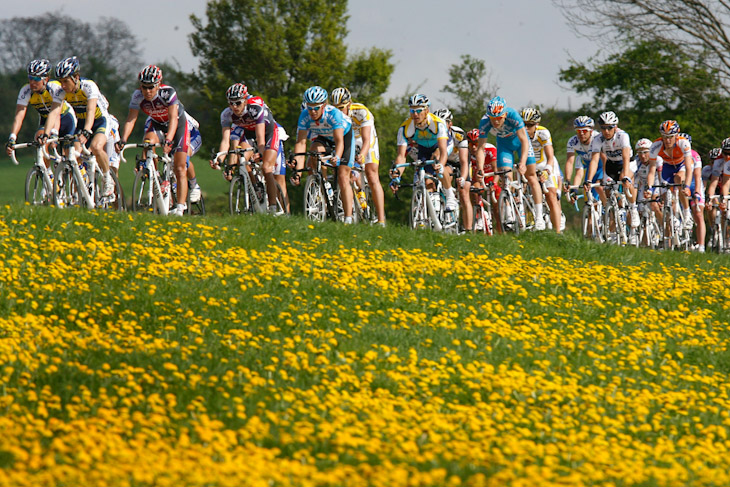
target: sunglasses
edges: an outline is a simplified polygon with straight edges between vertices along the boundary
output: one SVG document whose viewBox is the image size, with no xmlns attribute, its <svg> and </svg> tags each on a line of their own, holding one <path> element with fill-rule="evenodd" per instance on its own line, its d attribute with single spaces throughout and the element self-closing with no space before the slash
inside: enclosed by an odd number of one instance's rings
<svg viewBox="0 0 730 487">
<path fill-rule="evenodd" d="M 586 128 L 580 128 L 576 129 L 576 132 L 581 133 L 589 133 L 593 130 L 592 129 Z"/>
<path fill-rule="evenodd" d="M 229 105 L 234 106 L 239 106 L 244 103 L 243 102 L 242 100 L 237 100 L 239 101 L 229 101 Z"/>
<path fill-rule="evenodd" d="M 413 114 L 419 114 L 425 111 L 427 109 L 425 108 L 410 108 L 410 113 Z"/>
<path fill-rule="evenodd" d="M 601 130 L 610 130 L 615 128 L 617 126 L 613 125 L 602 125 L 600 126 Z"/>
<path fill-rule="evenodd" d="M 722 153 L 722 155 L 726 157 L 730 157 L 730 150 L 723 150 Z"/>
<path fill-rule="evenodd" d="M 29 74 L 28 78 L 29 80 L 38 82 L 44 79 L 44 77 L 38 76 L 30 76 Z"/>
<path fill-rule="evenodd" d="M 320 109 L 325 105 L 323 104 L 320 104 L 316 105 L 307 105 L 307 110 L 312 112 L 317 111 Z"/>
<path fill-rule="evenodd" d="M 538 124 L 534 123 L 530 122 L 531 123 L 525 123 L 525 126 L 528 127 L 533 127 L 537 125 Z"/>
<path fill-rule="evenodd" d="M 141 89 L 146 90 L 152 90 L 158 85 L 140 85 Z"/>
<path fill-rule="evenodd" d="M 342 110 L 348 107 L 348 104 L 343 104 L 341 105 L 335 105 L 336 108 L 340 110 Z"/>
</svg>

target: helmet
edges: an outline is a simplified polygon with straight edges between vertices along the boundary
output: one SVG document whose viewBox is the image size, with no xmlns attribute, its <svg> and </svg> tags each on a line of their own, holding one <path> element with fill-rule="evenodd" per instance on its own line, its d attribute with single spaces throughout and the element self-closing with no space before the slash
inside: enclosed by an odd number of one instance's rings
<svg viewBox="0 0 730 487">
<path fill-rule="evenodd" d="M 79 62 L 77 56 L 72 56 L 74 57 L 67 58 L 61 61 L 56 65 L 55 70 L 55 74 L 56 78 L 66 78 L 78 73 L 80 68 Z"/>
<path fill-rule="evenodd" d="M 680 128 L 678 122 L 674 120 L 666 120 L 660 124 L 659 130 L 662 136 L 667 136 L 676 135 L 680 133 Z"/>
<path fill-rule="evenodd" d="M 642 138 L 637 141 L 635 145 L 635 149 L 637 152 L 644 151 L 648 151 L 652 145 L 652 141 L 646 138 Z"/>
<path fill-rule="evenodd" d="M 612 111 L 608 111 L 601 114 L 599 118 L 599 125 L 608 125 L 617 126 L 619 121 L 617 115 Z"/>
<path fill-rule="evenodd" d="M 536 109 L 531 107 L 527 107 L 522 110 L 521 115 L 524 121 L 524 122 L 537 123 L 541 122 L 541 113 Z"/>
<path fill-rule="evenodd" d="M 162 70 L 155 65 L 148 65 L 139 72 L 138 79 L 141 83 L 152 84 L 157 84 L 161 82 L 162 78 Z"/>
<path fill-rule="evenodd" d="M 495 96 L 487 103 L 486 112 L 487 116 L 496 117 L 500 117 L 505 114 L 506 103 L 505 99 L 500 96 Z"/>
<path fill-rule="evenodd" d="M 679 133 L 678 136 L 681 137 L 682 137 L 688 140 L 691 145 L 692 142 L 692 138 L 690 134 L 686 133 Z"/>
<path fill-rule="evenodd" d="M 325 89 L 319 86 L 312 86 L 305 91 L 303 97 L 304 102 L 313 104 L 317 104 L 326 103 L 328 94 Z"/>
<path fill-rule="evenodd" d="M 262 107 L 264 106 L 264 102 L 262 98 L 257 96 L 252 96 L 247 99 L 246 104 L 249 105 L 254 105 Z"/>
<path fill-rule="evenodd" d="M 453 120 L 453 116 L 449 109 L 447 108 L 443 108 L 434 112 L 435 115 L 440 118 L 447 122 L 451 122 Z"/>
<path fill-rule="evenodd" d="M 422 94 L 416 93 L 409 98 L 408 103 L 409 107 L 430 106 L 430 101 L 427 96 Z"/>
<path fill-rule="evenodd" d="M 583 115 L 578 117 L 574 120 L 573 125 L 574 129 L 583 128 L 593 128 L 595 125 L 594 120 L 587 116 Z"/>
<path fill-rule="evenodd" d="M 466 134 L 467 139 L 471 142 L 476 142 L 479 138 L 480 133 L 479 129 L 475 128 L 471 130 Z"/>
<path fill-rule="evenodd" d="M 228 88 L 226 92 L 226 97 L 229 101 L 233 101 L 240 100 L 246 97 L 248 93 L 246 85 L 242 83 L 235 83 Z"/>
<path fill-rule="evenodd" d="M 48 76 L 51 70 L 51 64 L 49 60 L 45 59 L 37 59 L 30 62 L 27 67 L 27 71 L 29 76 L 37 76 L 44 77 Z"/>
<path fill-rule="evenodd" d="M 330 100 L 331 104 L 336 105 L 343 105 L 352 101 L 351 93 L 348 89 L 344 87 L 340 87 L 333 90 L 330 95 Z"/>
<path fill-rule="evenodd" d="M 724 139 L 721 145 L 721 150 L 723 151 L 730 150 L 730 138 L 725 138 L 727 139 Z"/>
<path fill-rule="evenodd" d="M 722 149 L 720 148 L 714 148 L 712 149 L 711 149 L 708 155 L 710 161 L 713 161 L 721 157 Z"/>
</svg>

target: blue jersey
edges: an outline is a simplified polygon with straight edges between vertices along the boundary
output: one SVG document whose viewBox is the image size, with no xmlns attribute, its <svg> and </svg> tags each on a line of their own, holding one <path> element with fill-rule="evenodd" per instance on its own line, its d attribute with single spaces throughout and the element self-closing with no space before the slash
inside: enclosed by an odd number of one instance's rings
<svg viewBox="0 0 730 487">
<path fill-rule="evenodd" d="M 331 105 L 325 105 L 322 117 L 316 121 L 312 119 L 307 109 L 303 110 L 300 115 L 297 126 L 297 130 L 307 131 L 310 141 L 320 136 L 334 141 L 333 133 L 335 129 L 343 129 L 343 134 L 349 133 L 352 125 L 351 119 L 343 114 L 340 110 Z"/>
<path fill-rule="evenodd" d="M 525 126 L 522 118 L 516 110 L 510 107 L 506 107 L 505 111 L 507 115 L 503 125 L 498 129 L 493 128 L 491 121 L 487 115 L 483 116 L 479 124 L 480 138 L 487 138 L 487 136 L 491 131 L 498 139 L 516 137 L 517 132 L 520 130 L 524 130 Z"/>
</svg>

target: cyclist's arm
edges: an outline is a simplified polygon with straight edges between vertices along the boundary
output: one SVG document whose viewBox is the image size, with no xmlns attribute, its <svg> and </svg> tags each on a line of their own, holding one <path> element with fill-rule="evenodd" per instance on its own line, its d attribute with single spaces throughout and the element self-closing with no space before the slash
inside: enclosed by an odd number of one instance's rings
<svg viewBox="0 0 730 487">
<path fill-rule="evenodd" d="M 344 128 L 337 128 L 333 130 L 333 137 L 335 145 L 334 154 L 338 161 L 341 159 L 344 151 Z"/>
<path fill-rule="evenodd" d="M 60 116 L 62 109 L 62 102 L 53 102 L 45 123 L 44 129 L 44 133 L 50 136 L 54 128 L 58 128 L 60 125 Z"/>
<path fill-rule="evenodd" d="M 15 137 L 9 137 L 14 139 L 16 138 L 19 131 L 22 126 L 23 121 L 27 112 L 27 105 L 22 105 L 18 104 L 16 107 L 15 114 L 11 130 L 11 135 Z"/>
<path fill-rule="evenodd" d="M 527 159 L 529 154 L 529 150 L 531 146 L 531 142 L 528 138 L 527 133 L 525 129 L 517 130 L 517 135 L 521 143 L 520 166 L 523 167 L 526 165 Z"/>
<path fill-rule="evenodd" d="M 590 163 L 588 169 L 587 175 L 585 179 L 587 183 L 592 182 L 596 174 L 598 167 L 598 162 L 601 156 L 601 152 L 592 152 L 591 157 Z M 604 173 L 605 176 L 605 170 Z"/>
<path fill-rule="evenodd" d="M 552 171 L 553 165 L 552 167 L 553 162 L 552 162 L 555 156 L 554 153 L 554 149 L 553 145 L 549 144 L 543 147 L 543 151 L 545 156 L 545 160 L 547 161 L 547 166 L 546 171 L 547 169 L 548 173 L 552 173 Z"/>
<path fill-rule="evenodd" d="M 481 170 L 483 173 L 484 164 L 486 155 L 484 149 L 487 142 L 487 138 L 479 138 L 477 144 L 476 154 L 477 170 Z"/>
<path fill-rule="evenodd" d="M 266 127 L 265 123 L 261 122 L 256 124 L 255 129 L 255 134 L 259 153 L 262 157 L 265 150 L 266 142 Z"/>
<path fill-rule="evenodd" d="M 362 145 L 359 156 L 359 162 L 363 162 L 367 159 L 368 151 L 370 150 L 372 137 L 372 127 L 368 125 L 368 126 L 361 127 L 360 132 L 362 140 Z"/>
<path fill-rule="evenodd" d="M 465 180 L 468 175 L 469 165 L 469 152 L 467 147 L 462 147 L 458 149 L 461 177 L 462 180 Z M 483 175 L 483 169 L 481 173 Z M 475 174 L 475 178 L 477 177 Z"/>
<path fill-rule="evenodd" d="M 630 171 L 631 151 L 631 147 L 623 147 L 622 152 L 623 166 L 621 174 L 621 179 L 627 178 L 631 178 Z"/>
<path fill-rule="evenodd" d="M 647 176 L 647 189 L 648 191 L 652 191 L 654 183 L 656 171 L 656 160 L 650 160 L 649 165 L 649 170 Z"/>
<path fill-rule="evenodd" d="M 723 197 L 723 199 L 726 199 L 730 190 L 730 177 L 725 175 L 723 184 L 721 190 L 721 194 Z"/>
<path fill-rule="evenodd" d="M 297 130 L 297 139 L 294 148 L 294 153 L 302 153 L 306 151 L 307 145 L 307 130 Z M 304 166 L 304 156 L 298 156 L 296 160 L 296 169 L 302 169 Z"/>
<path fill-rule="evenodd" d="M 394 165 L 397 166 L 406 162 L 406 157 L 408 145 L 398 145 L 397 150 L 396 156 L 394 161 Z M 392 172 L 397 174 L 398 178 L 402 175 L 404 171 L 404 167 L 398 167 L 400 168 L 395 168 Z"/>
<path fill-rule="evenodd" d="M 168 117 L 169 121 L 168 126 L 168 130 L 165 137 L 166 141 L 165 142 L 166 145 L 170 142 L 174 140 L 177 129 L 178 123 L 178 104 L 171 104 L 168 108 Z"/>
<path fill-rule="evenodd" d="M 92 128 L 95 121 L 95 117 L 94 116 L 96 112 L 97 106 L 97 98 L 92 98 L 87 101 L 86 116 L 85 121 L 83 129 L 90 132 Z"/>
<path fill-rule="evenodd" d="M 230 134 L 231 130 L 230 126 L 223 126 L 222 129 L 221 141 L 219 145 L 218 152 L 227 152 L 230 147 Z M 220 164 L 220 161 L 216 160 L 210 160 L 211 167 L 217 168 L 216 164 Z M 232 160 L 234 154 L 230 154 L 231 160 Z M 223 154 L 222 158 L 226 158 Z"/>
<path fill-rule="evenodd" d="M 120 141 L 126 142 L 131 133 L 133 129 L 139 114 L 139 110 L 137 109 L 130 108 L 128 114 L 127 118 L 124 124 L 121 132 Z"/>
<path fill-rule="evenodd" d="M 568 152 L 567 154 L 564 172 L 565 176 L 565 185 L 568 185 L 568 182 L 571 178 L 573 173 L 575 157 L 575 152 Z M 580 182 L 577 177 L 578 175 L 578 171 L 576 171 L 576 177 L 573 184 L 579 184 Z"/>
<path fill-rule="evenodd" d="M 688 187 L 691 185 L 693 177 L 693 171 L 695 162 L 691 155 L 686 155 L 684 163 L 685 163 L 685 173 L 684 184 Z M 700 187 L 697 184 L 696 187 Z"/>
<path fill-rule="evenodd" d="M 442 138 L 437 141 L 439 153 L 439 159 L 438 163 L 440 164 L 442 171 L 447 163 L 448 159 L 448 138 Z"/>
<path fill-rule="evenodd" d="M 706 191 L 708 197 L 708 201 L 709 201 L 709 197 L 715 194 L 717 186 L 718 186 L 720 178 L 719 176 L 712 175 L 710 178 Z"/>
</svg>

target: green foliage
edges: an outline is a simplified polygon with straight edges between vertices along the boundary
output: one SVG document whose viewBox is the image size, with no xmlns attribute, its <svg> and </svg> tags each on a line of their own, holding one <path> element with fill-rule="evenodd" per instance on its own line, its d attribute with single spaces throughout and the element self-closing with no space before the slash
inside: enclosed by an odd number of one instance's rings
<svg viewBox="0 0 730 487">
<path fill-rule="evenodd" d="M 350 86 L 356 100 L 372 104 L 377 102 L 388 86 L 393 67 L 390 61 L 391 52 L 377 49 L 357 53 L 349 60 L 345 43 L 347 14 L 347 1 L 326 2 L 322 0 L 219 0 L 208 2 L 205 21 L 195 16 L 190 17 L 196 32 L 191 35 L 191 47 L 201 59 L 200 65 L 193 77 L 212 110 L 225 107 L 225 89 L 236 81 L 243 81 L 252 93 L 262 96 L 273 111 L 278 121 L 292 133 L 299 115 L 302 94 L 309 86 L 320 85 L 330 90 L 338 86 Z M 208 130 L 205 135 L 218 136 L 217 131 Z"/>
<path fill-rule="evenodd" d="M 652 139 L 658 137 L 658 126 L 664 119 L 677 119 L 682 129 L 692 135 L 694 146 L 701 155 L 718 144 L 730 131 L 730 111 L 728 98 L 724 96 L 718 73 L 707 66 L 706 54 L 691 55 L 679 45 L 671 42 L 629 41 L 625 49 L 605 62 L 592 58 L 585 63 L 573 62 L 569 68 L 560 71 L 560 80 L 569 83 L 578 93 L 593 95 L 594 101 L 581 109 L 595 116 L 606 110 L 616 111 L 621 121 L 621 126 L 631 134 L 633 139 L 644 137 Z"/>
<path fill-rule="evenodd" d="M 480 119 L 484 114 L 486 103 L 494 94 L 498 87 L 490 82 L 490 74 L 487 70 L 485 61 L 466 54 L 460 57 L 462 64 L 452 64 L 449 69 L 450 83 L 442 88 L 442 91 L 452 94 L 456 100 L 456 105 L 450 108 L 455 117 L 459 120 L 460 126 L 466 130 L 477 127 Z"/>
</svg>

